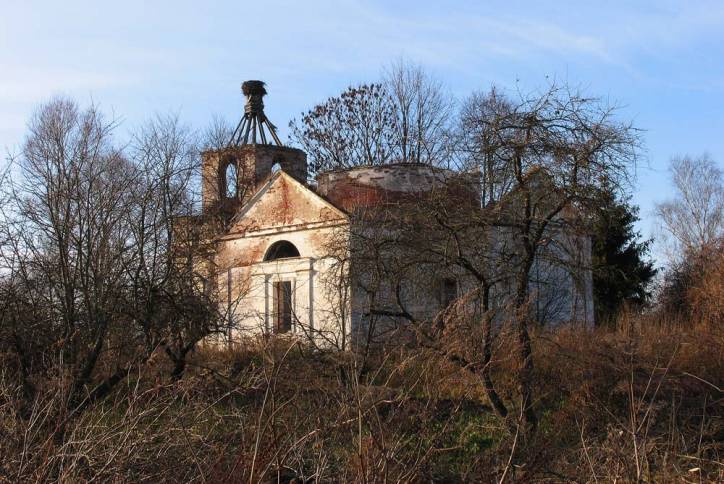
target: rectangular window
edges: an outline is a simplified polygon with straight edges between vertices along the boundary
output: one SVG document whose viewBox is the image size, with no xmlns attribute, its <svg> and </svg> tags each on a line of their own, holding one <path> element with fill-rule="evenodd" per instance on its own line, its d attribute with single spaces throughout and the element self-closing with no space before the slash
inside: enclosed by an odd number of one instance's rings
<svg viewBox="0 0 724 484">
<path fill-rule="evenodd" d="M 273 308 L 274 312 L 275 324 L 274 329 L 275 333 L 285 333 L 291 331 L 292 325 L 292 294 L 291 281 L 280 281 L 274 283 L 274 303 Z"/>
<path fill-rule="evenodd" d="M 441 288 L 441 295 L 440 299 L 443 308 L 447 308 L 449 306 L 457 299 L 458 295 L 458 288 L 457 281 L 451 278 L 447 278 L 442 281 Z"/>
</svg>

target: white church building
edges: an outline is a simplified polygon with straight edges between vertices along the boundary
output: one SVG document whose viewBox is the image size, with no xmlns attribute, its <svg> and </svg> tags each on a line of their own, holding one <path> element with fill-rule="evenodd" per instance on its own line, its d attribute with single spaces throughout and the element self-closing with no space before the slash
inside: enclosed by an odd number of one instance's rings
<svg viewBox="0 0 724 484">
<path fill-rule="evenodd" d="M 356 265 L 352 237 L 361 222 L 375 224 L 374 219 L 356 217 L 360 211 L 408 195 L 414 196 L 439 184 L 445 171 L 422 164 L 398 164 L 360 167 L 320 173 L 313 182 L 308 179 L 306 154 L 298 149 L 282 146 L 272 125 L 264 115 L 262 97 L 266 93 L 260 81 L 247 81 L 242 87 L 247 99 L 245 113 L 227 148 L 203 152 L 202 212 L 193 222 L 204 227 L 204 251 L 199 253 L 196 265 L 229 321 L 228 337 L 232 341 L 250 336 L 285 333 L 316 343 L 344 348 L 362 334 L 368 334 L 373 315 L 387 315 L 383 328 L 392 328 L 400 319 L 392 310 L 402 297 L 386 288 L 376 297 L 359 282 L 368 280 L 362 265 Z M 556 274 L 549 291 L 539 286 L 533 306 L 549 308 L 548 320 L 559 323 L 566 321 L 593 323 L 592 282 L 590 269 L 578 269 L 577 274 L 562 268 L 551 271 L 548 266 L 547 274 Z M 470 284 L 464 277 L 458 278 L 421 270 L 404 292 L 405 313 L 421 320 L 429 320 L 467 290 Z M 590 261 L 590 242 L 585 241 L 577 250 L 583 261 Z M 372 311 L 374 305 L 390 311 Z"/>
</svg>

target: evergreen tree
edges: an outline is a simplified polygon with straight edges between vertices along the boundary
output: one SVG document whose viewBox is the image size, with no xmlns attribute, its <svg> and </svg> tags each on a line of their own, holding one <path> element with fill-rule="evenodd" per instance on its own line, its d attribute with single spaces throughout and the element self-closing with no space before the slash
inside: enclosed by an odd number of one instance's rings
<svg viewBox="0 0 724 484">
<path fill-rule="evenodd" d="M 621 199 L 611 190 L 606 190 L 602 196 L 594 224 L 592 255 L 595 311 L 597 324 L 604 324 L 613 320 L 624 304 L 643 305 L 648 301 L 651 295 L 649 287 L 657 271 L 648 257 L 652 240 L 641 240 L 641 235 L 633 226 L 639 219 L 637 206 L 631 205 L 629 197 Z"/>
</svg>

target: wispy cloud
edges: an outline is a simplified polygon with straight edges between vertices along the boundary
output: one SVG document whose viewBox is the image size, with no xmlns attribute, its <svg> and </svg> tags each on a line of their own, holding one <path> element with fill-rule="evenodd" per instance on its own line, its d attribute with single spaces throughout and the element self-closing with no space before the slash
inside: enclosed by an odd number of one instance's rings
<svg viewBox="0 0 724 484">
<path fill-rule="evenodd" d="M 0 64 L 0 71 L 13 72 L 12 76 L 0 77 L 0 102 L 17 103 L 37 102 L 41 97 L 47 97 L 56 93 L 73 92 L 93 92 L 106 89 L 133 85 L 139 82 L 138 78 L 129 73 L 108 72 L 104 73 L 91 70 L 69 70 L 57 69 L 45 70 L 38 68 L 28 68 L 15 66 L 11 69 L 4 69 Z"/>
</svg>

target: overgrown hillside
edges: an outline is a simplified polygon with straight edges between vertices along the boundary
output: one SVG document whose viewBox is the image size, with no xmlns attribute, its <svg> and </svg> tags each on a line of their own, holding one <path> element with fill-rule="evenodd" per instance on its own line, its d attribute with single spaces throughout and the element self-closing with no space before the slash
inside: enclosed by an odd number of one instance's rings
<svg viewBox="0 0 724 484">
<path fill-rule="evenodd" d="M 540 424 L 536 433 L 527 436 L 494 417 L 476 375 L 446 361 L 445 356 L 418 348 L 382 348 L 360 369 L 349 355 L 309 351 L 291 340 L 257 341 L 234 350 L 202 349 L 194 355 L 183 380 L 169 381 L 165 359 L 153 360 L 137 373 L 130 374 L 113 397 L 76 416 L 66 411 L 63 402 L 67 391 L 61 378 L 46 382 L 29 408 L 20 408 L 23 389 L 15 383 L 6 360 L 3 365 L 0 407 L 0 476 L 7 482 L 58 480 L 62 481 L 271 482 L 496 481 L 555 482 L 669 481 L 714 482 L 724 477 L 721 461 L 724 437 L 721 384 L 724 379 L 724 335 L 718 326 L 630 317 L 621 320 L 616 330 L 569 329 L 535 334 L 535 383 Z M 493 374 L 501 383 L 501 395 L 515 409 L 512 361 L 503 357 L 495 362 Z M 500 344 L 503 349 L 512 342 L 503 335 Z"/>
</svg>

